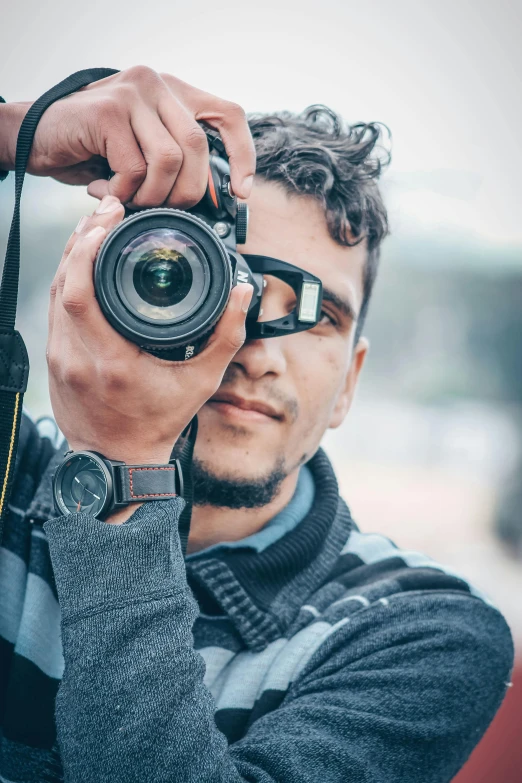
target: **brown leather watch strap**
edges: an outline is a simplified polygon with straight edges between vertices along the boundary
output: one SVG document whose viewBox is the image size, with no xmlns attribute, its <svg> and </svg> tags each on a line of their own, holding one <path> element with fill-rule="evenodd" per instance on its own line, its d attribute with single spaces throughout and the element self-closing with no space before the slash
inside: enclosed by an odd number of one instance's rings
<svg viewBox="0 0 522 783">
<path fill-rule="evenodd" d="M 180 494 L 179 487 L 178 465 L 173 463 L 158 465 L 114 465 L 114 471 L 119 479 L 117 503 L 122 504 L 132 502 L 140 502 L 150 500 L 159 500 L 173 498 Z"/>
</svg>

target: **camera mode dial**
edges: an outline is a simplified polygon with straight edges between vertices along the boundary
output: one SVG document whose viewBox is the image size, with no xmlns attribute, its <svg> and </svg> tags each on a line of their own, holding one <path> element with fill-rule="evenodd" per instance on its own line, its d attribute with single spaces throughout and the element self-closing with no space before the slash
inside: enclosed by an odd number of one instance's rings
<svg viewBox="0 0 522 783">
<path fill-rule="evenodd" d="M 246 203 L 242 202 L 238 202 L 236 216 L 236 244 L 244 244 L 246 241 L 248 229 L 248 207 Z"/>
</svg>

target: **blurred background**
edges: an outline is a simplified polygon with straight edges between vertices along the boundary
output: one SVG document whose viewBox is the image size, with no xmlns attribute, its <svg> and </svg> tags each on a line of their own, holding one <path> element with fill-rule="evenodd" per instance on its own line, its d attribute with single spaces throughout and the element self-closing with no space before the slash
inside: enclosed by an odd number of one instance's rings
<svg viewBox="0 0 522 783">
<path fill-rule="evenodd" d="M 522 0 L 367 0 L 363 4 L 352 0 L 233 2 L 108 2 L 72 3 L 61 0 L 21 0 L 2 11 L 4 29 L 16 31 L 1 42 L 0 90 L 6 101 L 33 99 L 74 70 L 95 66 L 123 68 L 140 63 L 172 73 L 201 88 L 242 104 L 246 111 L 299 110 L 316 101 L 332 106 L 352 122 L 380 120 L 393 132 L 393 161 L 382 183 L 394 234 L 386 241 L 366 331 L 372 348 L 355 404 L 344 426 L 326 436 L 325 445 L 334 461 L 345 497 L 362 530 L 383 532 L 404 547 L 421 550 L 462 574 L 489 595 L 509 619 L 522 661 L 522 235 L 520 184 L 522 169 L 520 78 L 522 74 Z M 67 238 L 81 216 L 95 207 L 85 191 L 30 177 L 23 196 L 22 273 L 18 326 L 28 345 L 33 370 L 26 403 L 34 416 L 50 413 L 46 376 L 45 349 L 48 289 Z M 522 760 L 516 725 L 522 725 L 520 677 L 515 673 L 514 686 L 490 731 L 456 781 L 508 783 L 522 780 Z M 12 176 L 0 187 L 0 245 L 2 258 L 12 211 L 14 182 Z"/>
</svg>

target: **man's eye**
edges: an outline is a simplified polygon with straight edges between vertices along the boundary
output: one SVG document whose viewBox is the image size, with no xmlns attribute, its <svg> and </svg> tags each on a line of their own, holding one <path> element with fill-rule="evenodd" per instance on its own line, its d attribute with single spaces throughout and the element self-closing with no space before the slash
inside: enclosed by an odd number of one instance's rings
<svg viewBox="0 0 522 783">
<path fill-rule="evenodd" d="M 325 325 L 331 325 L 336 326 L 337 322 L 334 317 L 324 310 L 322 310 L 320 314 L 320 318 L 318 323 Z"/>
</svg>

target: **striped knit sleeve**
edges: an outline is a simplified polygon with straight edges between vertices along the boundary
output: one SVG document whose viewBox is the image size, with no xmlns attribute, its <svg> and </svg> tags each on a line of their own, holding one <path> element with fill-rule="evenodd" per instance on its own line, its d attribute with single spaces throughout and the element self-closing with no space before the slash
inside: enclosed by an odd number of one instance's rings
<svg viewBox="0 0 522 783">
<path fill-rule="evenodd" d="M 478 599 L 461 593 L 419 591 L 367 606 L 354 619 L 342 615 L 342 601 L 333 609 L 340 612 L 314 651 L 302 650 L 306 663 L 294 670 L 288 691 L 276 692 L 285 667 L 273 678 L 272 711 L 251 722 L 244 737 L 229 746 L 215 723 L 215 702 L 204 683 L 205 665 L 194 647 L 192 629 L 198 610 L 187 584 L 177 531 L 180 500 L 145 504 L 122 526 L 107 525 L 83 513 L 48 521 L 46 527 L 61 609 L 65 670 L 56 701 L 56 721 L 66 783 L 126 783 L 143 780 L 170 783 L 334 783 L 364 781 L 375 783 L 439 783 L 452 777 L 465 760 L 491 720 L 505 693 L 513 657 L 510 632 L 499 612 Z M 239 697 L 250 684 L 245 666 L 234 685 Z"/>
<path fill-rule="evenodd" d="M 244 738 L 230 748 L 242 780 L 314 783 L 321 781 L 332 783 L 367 781 L 373 783 L 439 783 L 451 780 L 463 765 L 492 720 L 506 693 L 513 661 L 513 647 L 510 632 L 501 614 L 479 599 L 456 593 L 418 593 L 413 595 L 399 594 L 383 603 L 371 604 L 351 620 L 344 618 L 333 624 L 324 642 L 294 680 L 279 707 L 258 720 Z"/>
</svg>

